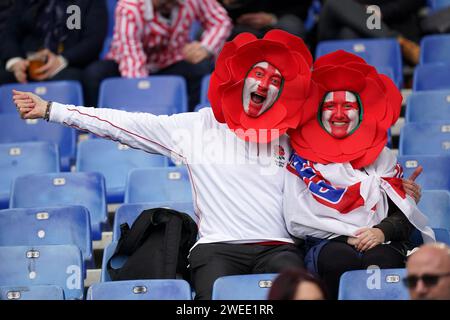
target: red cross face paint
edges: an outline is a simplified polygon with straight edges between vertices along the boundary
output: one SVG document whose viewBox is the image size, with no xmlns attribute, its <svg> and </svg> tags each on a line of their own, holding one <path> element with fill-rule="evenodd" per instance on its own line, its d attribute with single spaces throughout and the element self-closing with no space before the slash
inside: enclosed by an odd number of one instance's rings
<svg viewBox="0 0 450 320">
<path fill-rule="evenodd" d="M 341 139 L 346 137 L 356 129 L 360 121 L 360 107 L 356 95 L 349 91 L 333 91 L 326 94 L 321 110 L 321 118 L 322 124 L 326 131 L 336 138 Z"/>
<path fill-rule="evenodd" d="M 274 105 L 279 95 L 282 84 L 282 77 L 280 71 L 267 62 L 260 62 L 255 65 L 252 68 L 245 79 L 243 91 L 243 104 L 245 113 L 251 117 L 258 117 Z"/>
</svg>

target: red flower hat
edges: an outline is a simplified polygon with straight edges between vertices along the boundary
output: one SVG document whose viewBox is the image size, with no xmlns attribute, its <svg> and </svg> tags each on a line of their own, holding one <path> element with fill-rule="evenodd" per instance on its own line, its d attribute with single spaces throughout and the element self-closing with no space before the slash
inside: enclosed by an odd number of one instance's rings
<svg viewBox="0 0 450 320">
<path fill-rule="evenodd" d="M 374 162 L 386 144 L 388 136 L 388 130 L 397 120 L 400 114 L 402 97 L 400 92 L 392 81 L 386 76 L 378 73 L 375 68 L 369 65 L 361 58 L 355 55 L 340 50 L 319 58 L 314 64 L 312 77 L 311 92 L 308 99 L 303 108 L 303 117 L 297 129 L 289 131 L 292 146 L 299 155 L 308 160 L 324 164 L 350 162 L 354 168 L 361 168 Z M 318 118 L 321 102 L 326 93 L 332 91 L 351 91 L 359 96 L 362 106 L 362 119 L 358 127 L 353 133 L 342 139 L 335 138 L 322 128 Z"/>
<path fill-rule="evenodd" d="M 218 57 L 215 69 L 211 76 L 208 97 L 217 121 L 227 124 L 241 139 L 254 142 L 267 143 L 283 134 L 290 128 L 296 128 L 302 116 L 301 108 L 308 95 L 311 75 L 312 57 L 304 42 L 299 38 L 281 30 L 272 30 L 267 32 L 263 39 L 258 39 L 250 33 L 242 33 L 235 37 L 233 41 L 227 42 Z M 259 62 L 268 62 L 281 72 L 283 80 L 283 85 L 278 98 L 272 107 L 258 117 L 251 117 L 245 113 L 242 98 L 245 79 L 251 68 Z"/>
</svg>

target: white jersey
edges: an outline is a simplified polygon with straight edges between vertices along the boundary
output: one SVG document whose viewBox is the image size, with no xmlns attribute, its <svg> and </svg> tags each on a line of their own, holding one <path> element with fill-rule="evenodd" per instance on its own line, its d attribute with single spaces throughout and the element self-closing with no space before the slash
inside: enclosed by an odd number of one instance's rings
<svg viewBox="0 0 450 320">
<path fill-rule="evenodd" d="M 199 243 L 225 242 L 234 243 L 250 243 L 272 241 L 292 242 L 283 217 L 282 208 L 285 168 L 290 153 L 289 138 L 285 135 L 269 144 L 261 144 L 246 142 L 240 139 L 224 124 L 217 122 L 210 108 L 204 108 L 198 112 L 177 114 L 170 116 L 157 116 L 147 113 L 133 113 L 111 109 L 78 107 L 53 103 L 49 121 L 60 123 L 93 133 L 151 153 L 157 153 L 170 157 L 175 161 L 181 161 L 185 163 L 190 174 L 195 212 L 199 219 Z"/>
</svg>

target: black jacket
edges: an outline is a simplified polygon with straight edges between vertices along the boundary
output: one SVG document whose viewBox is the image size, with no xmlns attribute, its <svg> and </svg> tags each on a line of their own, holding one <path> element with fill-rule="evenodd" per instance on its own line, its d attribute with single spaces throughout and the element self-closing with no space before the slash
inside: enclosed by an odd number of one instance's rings
<svg viewBox="0 0 450 320">
<path fill-rule="evenodd" d="M 62 44 L 63 50 L 60 54 L 67 59 L 69 66 L 78 67 L 84 67 L 93 61 L 97 60 L 103 46 L 103 42 L 106 36 L 108 21 L 108 14 L 105 0 L 74 0 L 67 1 L 67 5 L 76 5 L 80 8 L 81 14 L 81 29 L 77 29 L 69 30 L 66 39 Z M 36 29 L 37 12 L 35 3 L 47 0 L 34 1 L 30 0 L 17 0 L 14 5 L 2 31 L 2 43 L 0 57 L 5 61 L 14 57 L 21 57 L 25 58 L 27 53 L 42 49 L 44 36 Z M 71 14 L 67 14 L 68 19 Z"/>
</svg>

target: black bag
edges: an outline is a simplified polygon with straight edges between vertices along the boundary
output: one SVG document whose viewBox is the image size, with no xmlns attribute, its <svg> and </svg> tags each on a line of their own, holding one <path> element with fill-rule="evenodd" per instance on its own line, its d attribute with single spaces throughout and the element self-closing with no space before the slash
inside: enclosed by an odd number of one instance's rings
<svg viewBox="0 0 450 320">
<path fill-rule="evenodd" d="M 162 208 L 154 208 L 142 212 L 135 221 L 130 229 L 127 223 L 121 225 L 121 235 L 114 254 L 109 260 L 107 264 L 107 270 L 112 280 L 153 279 L 173 279 L 181 277 L 187 280 L 189 279 L 188 264 L 188 256 L 190 248 L 194 245 L 197 237 L 197 226 L 194 220 L 187 214 L 179 212 L 174 210 Z M 110 262 L 115 258 L 120 256 L 124 256 L 128 259 L 121 268 L 113 269 Z"/>
</svg>

